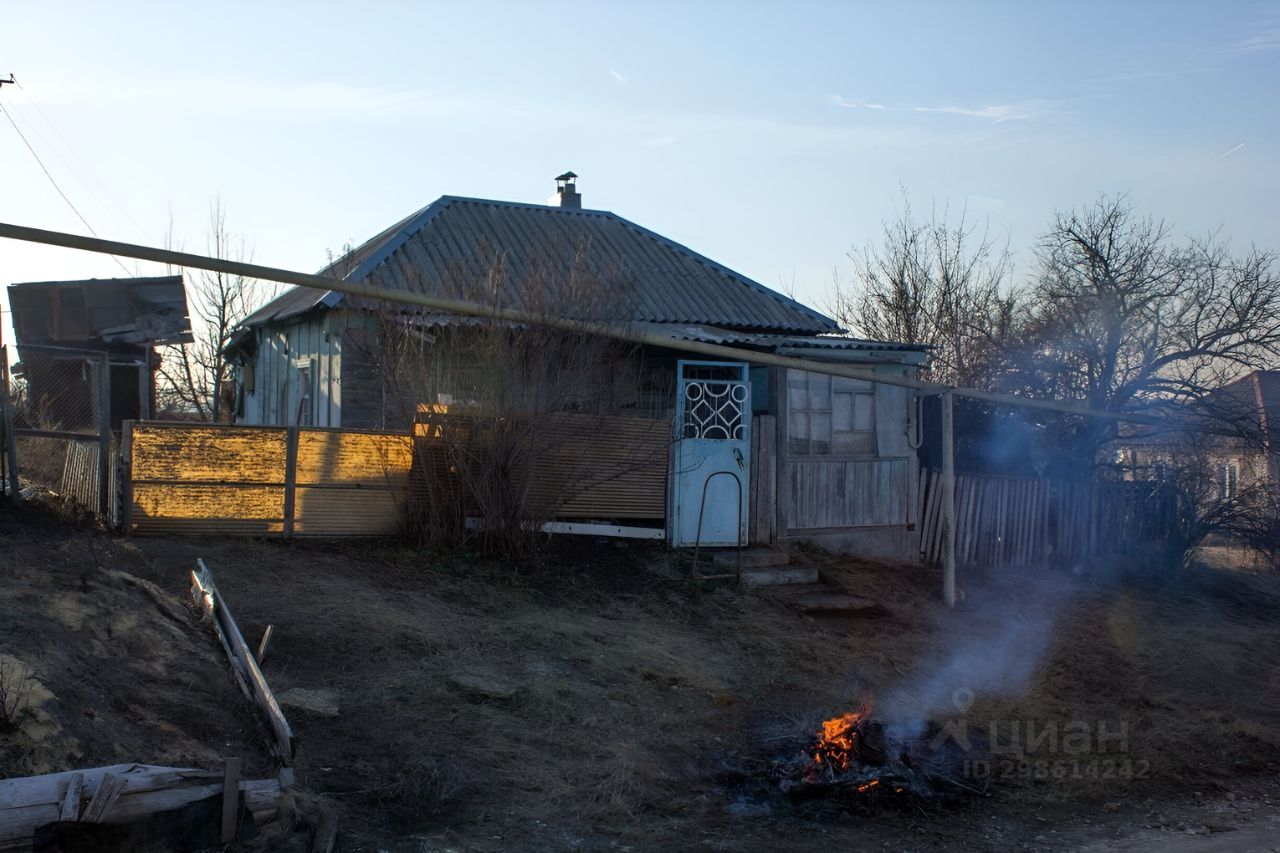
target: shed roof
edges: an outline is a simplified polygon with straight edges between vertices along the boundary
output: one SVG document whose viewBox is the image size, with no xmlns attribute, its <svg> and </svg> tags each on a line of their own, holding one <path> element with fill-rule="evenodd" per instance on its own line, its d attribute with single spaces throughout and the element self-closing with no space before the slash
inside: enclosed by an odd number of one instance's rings
<svg viewBox="0 0 1280 853">
<path fill-rule="evenodd" d="M 483 282 L 502 307 L 533 308 L 525 285 L 537 273 L 548 273 L 562 282 L 580 278 L 583 271 L 607 280 L 620 298 L 610 318 L 662 323 L 708 324 L 727 328 L 813 335 L 838 331 L 835 321 L 714 261 L 611 212 L 448 196 L 444 196 L 364 243 L 323 270 L 319 274 L 399 290 L 468 297 L 460 288 Z M 324 306 L 332 307 L 347 297 L 296 286 L 245 319 L 246 327 L 282 321 Z"/>
<path fill-rule="evenodd" d="M 182 275 L 171 276 L 14 283 L 8 289 L 17 344 L 88 343 L 149 345 L 192 341 L 192 334 Z"/>
</svg>

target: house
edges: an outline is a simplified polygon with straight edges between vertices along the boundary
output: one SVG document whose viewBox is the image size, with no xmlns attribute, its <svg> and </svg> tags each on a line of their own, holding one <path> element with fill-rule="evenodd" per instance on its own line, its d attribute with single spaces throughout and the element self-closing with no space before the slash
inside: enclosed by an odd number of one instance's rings
<svg viewBox="0 0 1280 853">
<path fill-rule="evenodd" d="M 556 397 L 561 411 L 604 410 L 632 420 L 649 419 L 671 438 L 670 454 L 657 473 L 667 490 L 643 509 L 623 509 L 621 503 L 594 507 L 595 519 L 658 530 L 674 545 L 732 545 L 749 533 L 753 542 L 815 540 L 836 548 L 914 558 L 917 463 L 912 396 L 903 388 L 788 369 L 692 358 L 679 351 L 680 342 L 708 342 L 756 353 L 773 353 L 865 367 L 887 375 L 912 376 L 927 356 L 922 346 L 844 338 L 833 320 L 688 248 L 610 212 L 584 208 L 572 172 L 557 178 L 557 203 L 544 205 L 443 196 L 327 265 L 321 276 L 623 325 L 668 337 L 672 347 L 644 346 L 617 356 L 558 355 L 538 375 L 574 373 L 574 393 Z M 336 293 L 294 287 L 243 320 L 230 349 L 236 366 L 240 423 L 406 430 L 420 408 L 479 406 L 480 395 L 540 355 L 475 349 L 477 319 L 406 311 Z M 401 351 L 413 347 L 412 390 L 404 388 Z"/>
<path fill-rule="evenodd" d="M 8 293 L 20 362 L 13 368 L 16 376 L 23 378 L 33 426 L 64 431 L 97 433 L 101 422 L 100 408 L 104 393 L 109 400 L 107 415 L 111 430 L 118 433 L 123 421 L 151 417 L 155 407 L 155 373 L 159 363 L 156 346 L 192 341 L 192 335 L 182 276 L 17 283 L 9 286 Z"/>
<path fill-rule="evenodd" d="M 1162 479 L 1166 471 L 1176 468 L 1191 469 L 1202 479 L 1198 490 L 1205 499 L 1235 500 L 1248 490 L 1275 490 L 1280 484 L 1280 370 L 1254 370 L 1211 391 L 1173 416 L 1174 424 L 1186 425 L 1169 431 L 1137 430 L 1113 443 L 1111 462 L 1130 480 Z"/>
</svg>

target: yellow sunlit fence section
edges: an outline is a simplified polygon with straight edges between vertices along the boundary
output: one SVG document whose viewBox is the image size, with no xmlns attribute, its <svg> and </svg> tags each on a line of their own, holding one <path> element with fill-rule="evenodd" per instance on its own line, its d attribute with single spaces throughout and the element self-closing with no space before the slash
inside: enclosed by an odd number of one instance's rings
<svg viewBox="0 0 1280 853">
<path fill-rule="evenodd" d="M 298 427 L 240 427 L 172 422 L 133 422 L 126 424 L 124 448 L 125 529 L 136 535 L 368 536 L 394 534 L 401 526 L 412 463 L 412 439 L 406 434 Z"/>
</svg>

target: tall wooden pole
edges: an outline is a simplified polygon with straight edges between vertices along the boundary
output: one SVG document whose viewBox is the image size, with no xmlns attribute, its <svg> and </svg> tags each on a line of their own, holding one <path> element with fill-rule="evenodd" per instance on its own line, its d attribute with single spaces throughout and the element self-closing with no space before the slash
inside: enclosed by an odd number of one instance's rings
<svg viewBox="0 0 1280 853">
<path fill-rule="evenodd" d="M 955 575 L 956 571 L 956 524 L 953 396 L 949 392 L 941 395 L 942 516 L 943 532 L 943 600 L 947 607 L 954 606 L 956 599 Z"/>
</svg>

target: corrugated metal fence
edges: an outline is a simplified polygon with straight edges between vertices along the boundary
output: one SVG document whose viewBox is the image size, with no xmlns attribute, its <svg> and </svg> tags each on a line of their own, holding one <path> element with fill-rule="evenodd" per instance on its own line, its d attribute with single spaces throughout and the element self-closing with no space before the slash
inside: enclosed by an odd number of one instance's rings
<svg viewBox="0 0 1280 853">
<path fill-rule="evenodd" d="M 125 493 L 124 525 L 126 532 L 140 535 L 175 534 L 301 536 L 340 536 L 385 535 L 398 531 L 407 494 L 413 453 L 411 437 L 406 434 L 321 428 L 233 426 L 171 422 L 127 422 L 124 435 Z"/>
<path fill-rule="evenodd" d="M 126 422 L 123 440 L 124 530 L 135 535 L 227 535 L 351 537 L 394 534 L 401 530 L 406 508 L 415 495 L 424 494 L 423 476 L 445 480 L 444 489 L 457 489 L 461 455 L 484 453 L 484 419 L 462 414 L 433 417 L 428 424 L 419 424 L 415 434 L 311 427 L 233 426 L 176 422 Z M 567 519 L 664 519 L 669 426 L 666 422 L 632 418 L 554 415 L 540 427 L 541 448 L 531 486 L 534 504 L 546 505 L 553 517 Z"/>
</svg>

